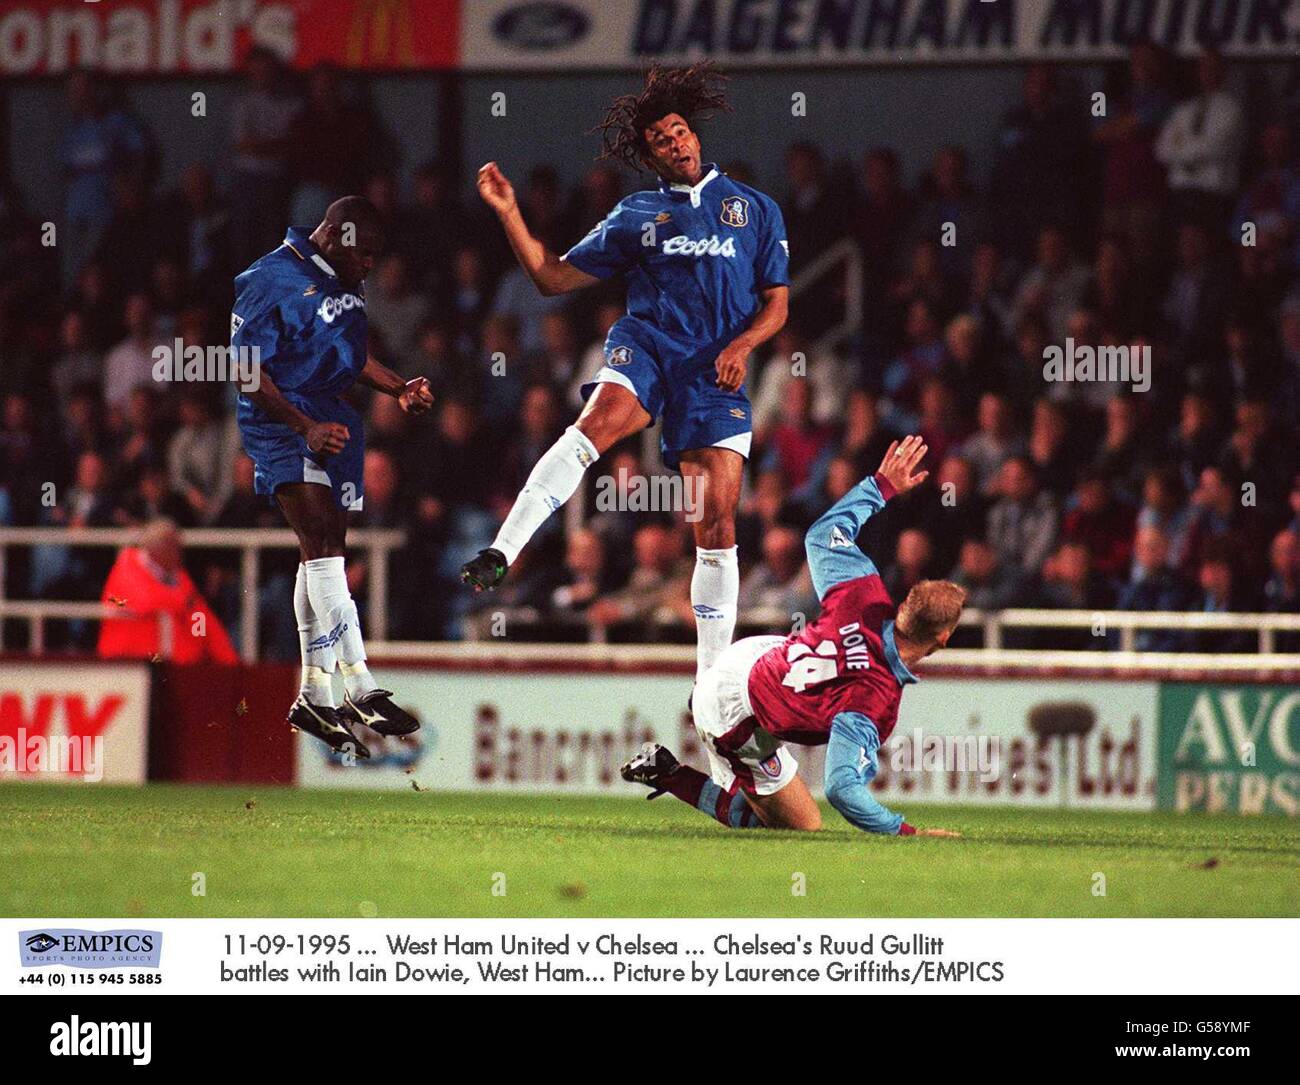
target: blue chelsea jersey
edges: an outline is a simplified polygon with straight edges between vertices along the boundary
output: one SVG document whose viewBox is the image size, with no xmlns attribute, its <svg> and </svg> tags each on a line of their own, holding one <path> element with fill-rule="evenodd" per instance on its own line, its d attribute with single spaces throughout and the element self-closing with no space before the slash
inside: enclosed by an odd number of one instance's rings
<svg viewBox="0 0 1300 1085">
<path fill-rule="evenodd" d="M 257 261 L 235 278 L 235 302 L 231 317 L 231 344 L 234 349 L 256 347 L 262 370 L 289 399 L 309 400 L 324 396 L 338 397 L 353 384 L 366 363 L 367 327 L 363 289 L 345 287 L 302 227 L 292 227 L 281 246 Z M 262 413 L 243 395 L 239 397 L 240 414 L 258 416 Z"/>
<path fill-rule="evenodd" d="M 761 307 L 763 288 L 788 284 L 788 247 L 783 219 L 777 203 L 769 197 L 728 177 L 711 163 L 695 186 L 662 182 L 659 188 L 630 194 L 563 257 L 577 269 L 602 279 L 620 272 L 627 273 L 629 315 L 642 319 L 687 347 L 728 341 L 746 327 Z"/>
</svg>

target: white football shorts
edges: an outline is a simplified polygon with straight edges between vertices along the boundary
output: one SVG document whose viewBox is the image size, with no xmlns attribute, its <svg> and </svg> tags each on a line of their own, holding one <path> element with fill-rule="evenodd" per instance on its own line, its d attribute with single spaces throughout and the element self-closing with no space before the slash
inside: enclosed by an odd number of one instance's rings
<svg viewBox="0 0 1300 1085">
<path fill-rule="evenodd" d="M 738 780 L 742 790 L 751 795 L 764 796 L 774 794 L 786 786 L 797 772 L 798 764 L 788 747 L 755 723 L 747 689 L 750 671 L 756 661 L 769 649 L 784 642 L 786 637 L 768 635 L 744 638 L 731 644 L 699 679 L 694 689 L 692 705 L 695 725 L 709 758 L 712 780 L 726 791 Z"/>
</svg>

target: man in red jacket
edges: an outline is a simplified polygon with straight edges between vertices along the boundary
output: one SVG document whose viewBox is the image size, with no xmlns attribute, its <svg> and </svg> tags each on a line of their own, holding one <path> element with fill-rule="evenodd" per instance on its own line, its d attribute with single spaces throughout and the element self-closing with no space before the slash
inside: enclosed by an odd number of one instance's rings
<svg viewBox="0 0 1300 1085">
<path fill-rule="evenodd" d="M 210 660 L 235 664 L 239 659 L 225 630 L 197 589 L 182 565 L 182 545 L 179 532 L 173 522 L 158 518 L 144 527 L 139 547 L 124 547 L 111 569 L 102 594 L 103 603 L 123 611 L 121 618 L 108 618 L 102 621 L 97 654 L 103 658 L 151 658 L 158 654 L 180 664 Z M 170 652 L 163 651 L 159 617 L 166 614 L 170 623 Z"/>
</svg>

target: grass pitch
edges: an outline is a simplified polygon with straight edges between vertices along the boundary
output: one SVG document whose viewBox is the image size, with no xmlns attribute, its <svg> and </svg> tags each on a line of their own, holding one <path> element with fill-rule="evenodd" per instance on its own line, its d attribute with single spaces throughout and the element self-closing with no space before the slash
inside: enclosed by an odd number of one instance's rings
<svg viewBox="0 0 1300 1085">
<path fill-rule="evenodd" d="M 633 799 L 327 791 L 157 785 L 137 789 L 11 784 L 0 786 L 0 909 L 4 916 L 428 917 L 1253 916 L 1300 916 L 1300 830 L 1288 819 L 906 806 L 910 820 L 962 830 L 963 840 L 878 838 L 859 833 L 827 810 L 827 829 L 815 834 L 726 830 L 668 796 L 653 803 Z M 206 896 L 190 892 L 196 872 L 205 875 Z M 806 876 L 806 896 L 792 894 L 795 873 Z M 505 895 L 492 894 L 497 875 L 504 875 Z M 1105 896 L 1094 894 L 1098 873 L 1105 877 Z"/>
</svg>

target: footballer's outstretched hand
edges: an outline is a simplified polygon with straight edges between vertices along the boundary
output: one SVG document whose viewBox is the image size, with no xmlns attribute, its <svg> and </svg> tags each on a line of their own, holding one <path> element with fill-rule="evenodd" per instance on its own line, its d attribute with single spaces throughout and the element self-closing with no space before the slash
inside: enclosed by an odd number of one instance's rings
<svg viewBox="0 0 1300 1085">
<path fill-rule="evenodd" d="M 406 412 L 413 414 L 421 414 L 427 412 L 433 405 L 434 399 L 428 380 L 422 377 L 418 377 L 406 382 L 405 389 L 398 398 L 400 407 Z"/>
<path fill-rule="evenodd" d="M 498 216 L 507 214 L 517 206 L 515 193 L 512 185 L 495 162 L 489 162 L 479 169 L 477 176 L 477 188 L 482 198 Z"/>
<path fill-rule="evenodd" d="M 889 482 L 899 494 L 907 492 L 924 482 L 928 475 L 929 471 L 914 472 L 927 452 L 927 447 L 920 435 L 910 435 L 899 441 L 893 442 L 887 451 L 877 472 Z"/>
<path fill-rule="evenodd" d="M 913 835 L 918 836 L 960 839 L 962 834 L 959 832 L 938 828 L 928 828 L 926 829 L 918 829 Z"/>
</svg>

